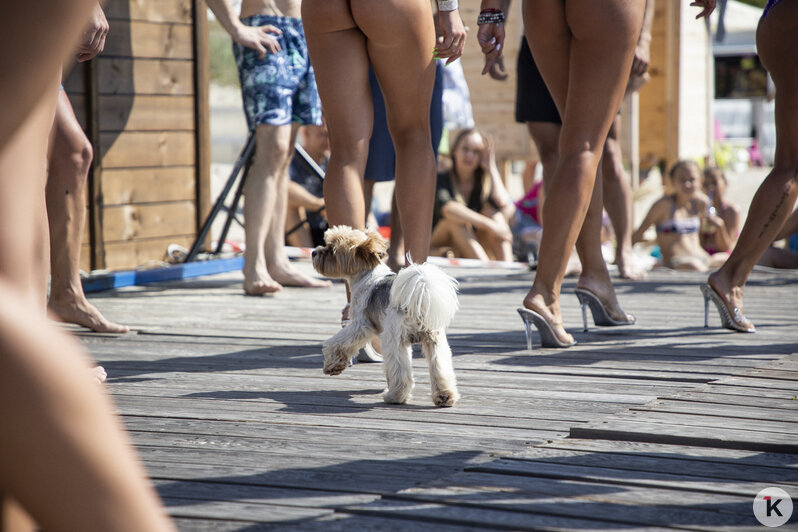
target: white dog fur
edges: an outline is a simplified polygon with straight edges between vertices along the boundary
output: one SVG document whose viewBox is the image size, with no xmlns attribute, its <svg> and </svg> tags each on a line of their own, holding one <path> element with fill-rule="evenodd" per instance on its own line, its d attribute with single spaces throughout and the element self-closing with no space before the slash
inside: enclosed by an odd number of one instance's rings
<svg viewBox="0 0 798 532">
<path fill-rule="evenodd" d="M 387 386 L 383 395 L 385 402 L 402 404 L 409 400 L 414 386 L 412 371 L 412 343 L 419 343 L 428 362 L 433 404 L 443 407 L 453 406 L 459 398 L 452 361 L 452 356 L 444 330 L 451 322 L 458 307 L 457 292 L 458 282 L 433 264 L 410 264 L 395 275 L 382 261 L 386 254 L 387 243 L 377 232 L 356 230 L 346 226 L 334 226 L 325 233 L 325 245 L 317 247 L 313 252 L 313 266 L 323 276 L 348 280 L 351 291 L 350 323 L 323 344 L 324 374 L 337 375 L 344 371 L 361 348 L 377 334 L 381 340 Z"/>
</svg>

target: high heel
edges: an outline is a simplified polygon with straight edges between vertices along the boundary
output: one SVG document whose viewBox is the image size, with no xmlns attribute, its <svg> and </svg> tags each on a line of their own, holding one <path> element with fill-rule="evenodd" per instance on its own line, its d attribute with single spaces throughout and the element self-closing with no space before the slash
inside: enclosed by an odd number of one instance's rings
<svg viewBox="0 0 798 532">
<path fill-rule="evenodd" d="M 601 300 L 593 293 L 587 289 L 579 288 L 575 288 L 574 291 L 580 303 L 582 312 L 584 331 L 588 331 L 587 309 L 590 308 L 595 326 L 617 326 L 632 325 L 636 323 L 636 316 L 623 312 L 628 320 L 616 320 L 611 317 L 607 308 Z"/>
<path fill-rule="evenodd" d="M 700 286 L 701 291 L 704 297 L 704 306 L 705 328 L 708 328 L 709 304 L 710 299 L 714 303 L 718 311 L 721 321 L 722 327 L 732 330 L 745 333 L 752 333 L 756 332 L 755 326 L 742 313 L 739 307 L 735 307 L 730 311 L 720 294 L 710 285 L 707 283 Z"/>
<path fill-rule="evenodd" d="M 569 343 L 561 341 L 548 321 L 541 315 L 535 312 L 525 308 L 518 308 L 517 311 L 521 317 L 524 323 L 528 349 L 532 351 L 532 324 L 537 328 L 541 338 L 542 347 L 547 348 L 566 348 L 577 344 L 575 340 Z"/>
</svg>

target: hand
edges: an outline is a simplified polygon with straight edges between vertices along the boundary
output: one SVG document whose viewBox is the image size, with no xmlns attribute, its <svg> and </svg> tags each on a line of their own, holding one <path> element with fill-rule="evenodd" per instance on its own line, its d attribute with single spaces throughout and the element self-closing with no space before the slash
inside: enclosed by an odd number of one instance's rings
<svg viewBox="0 0 798 532">
<path fill-rule="evenodd" d="M 463 53 L 466 37 L 466 30 L 458 10 L 438 12 L 439 27 L 441 31 L 441 35 L 437 37 L 433 57 L 443 59 L 447 59 L 446 66 L 459 58 Z"/>
<path fill-rule="evenodd" d="M 513 238 L 512 233 L 508 225 L 497 222 L 491 219 L 491 223 L 489 227 L 490 231 L 494 233 L 497 237 L 503 241 L 512 242 Z"/>
<path fill-rule="evenodd" d="M 480 165 L 484 171 L 489 173 L 491 172 L 491 168 L 496 167 L 495 149 L 492 138 L 490 138 L 486 135 L 482 135 L 485 145 L 481 157 Z"/>
<path fill-rule="evenodd" d="M 109 29 L 109 25 L 102 9 L 98 3 L 92 13 L 87 29 L 81 35 L 79 45 L 77 51 L 77 61 L 84 62 L 93 58 L 103 51 Z"/>
<path fill-rule="evenodd" d="M 236 42 L 245 47 L 250 48 L 258 52 L 260 59 L 264 58 L 267 52 L 274 54 L 281 52 L 281 47 L 278 41 L 273 35 L 283 35 L 280 29 L 271 25 L 266 25 L 258 27 L 253 27 L 240 24 L 236 28 L 233 38 Z"/>
<path fill-rule="evenodd" d="M 706 217 L 706 220 L 708 224 L 714 227 L 719 228 L 725 227 L 725 223 L 722 218 L 717 215 L 708 214 Z"/>
<path fill-rule="evenodd" d="M 506 74 L 504 64 L 503 57 L 499 57 L 492 65 L 488 73 L 491 78 L 499 81 L 503 81 L 508 78 L 508 74 Z M 486 60 L 487 62 L 487 55 Z"/>
<path fill-rule="evenodd" d="M 477 38 L 482 51 L 485 56 L 485 65 L 482 71 L 483 75 L 494 69 L 494 65 L 502 58 L 503 45 L 505 38 L 504 24 L 499 24 L 494 23 L 490 24 L 484 24 L 479 27 Z"/>
<path fill-rule="evenodd" d="M 704 17 L 708 18 L 714 10 L 716 5 L 716 0 L 695 0 L 689 5 L 701 8 L 702 10 L 696 17 L 696 19 Z"/>
</svg>

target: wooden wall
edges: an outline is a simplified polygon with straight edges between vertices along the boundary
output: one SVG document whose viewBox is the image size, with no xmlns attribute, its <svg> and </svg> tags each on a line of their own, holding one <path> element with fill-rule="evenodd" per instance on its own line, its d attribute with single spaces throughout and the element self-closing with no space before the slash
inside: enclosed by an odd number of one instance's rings
<svg viewBox="0 0 798 532">
<path fill-rule="evenodd" d="M 74 68 L 64 84 L 78 116 L 95 148 L 95 163 L 90 176 L 87 232 L 81 257 L 83 269 L 128 269 L 162 259 L 170 242 L 189 247 L 195 237 L 200 217 L 208 210 L 209 165 L 207 49 L 205 7 L 201 0 L 109 0 L 105 7 L 110 29 L 104 52 L 91 62 Z"/>
</svg>

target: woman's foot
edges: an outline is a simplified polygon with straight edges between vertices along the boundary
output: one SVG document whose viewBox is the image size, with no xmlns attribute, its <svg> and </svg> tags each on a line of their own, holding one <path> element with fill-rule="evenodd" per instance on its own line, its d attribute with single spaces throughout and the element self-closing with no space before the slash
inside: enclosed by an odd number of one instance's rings
<svg viewBox="0 0 798 532">
<path fill-rule="evenodd" d="M 575 342 L 573 336 L 566 332 L 563 326 L 559 303 L 558 301 L 553 301 L 547 305 L 542 295 L 534 293 L 531 289 L 523 301 L 523 307 L 540 315 L 546 322 L 559 342 L 564 345 L 573 345 Z"/>
<path fill-rule="evenodd" d="M 285 264 L 277 264 L 270 267 L 269 271 L 273 280 L 283 286 L 311 288 L 329 288 L 333 284 L 329 281 L 305 275 L 297 270 L 287 260 Z"/>
<path fill-rule="evenodd" d="M 630 249 L 626 249 L 616 254 L 615 265 L 617 265 L 619 277 L 623 279 L 634 280 L 644 280 L 647 276 L 646 272 L 636 267 L 634 259 L 634 254 Z"/>
<path fill-rule="evenodd" d="M 709 275 L 707 280 L 707 284 L 719 297 L 726 308 L 729 317 L 732 321 L 731 328 L 743 332 L 751 332 L 755 331 L 755 327 L 753 323 L 744 316 L 743 311 L 743 286 L 734 286 L 729 278 L 724 275 L 721 269 Z"/>
<path fill-rule="evenodd" d="M 600 301 L 609 317 L 616 322 L 635 323 L 635 317 L 625 312 L 618 302 L 614 287 L 608 278 L 604 283 L 585 275 L 581 275 L 578 281 L 576 288 L 588 291 L 594 295 Z"/>
<path fill-rule="evenodd" d="M 129 327 L 112 322 L 106 319 L 99 310 L 90 303 L 85 297 L 81 298 L 76 297 L 68 300 L 60 298 L 51 297 L 48 306 L 49 311 L 59 320 L 66 323 L 73 323 L 87 328 L 95 332 L 124 334 L 130 331 Z"/>
</svg>

